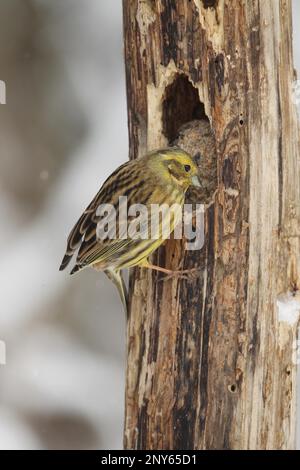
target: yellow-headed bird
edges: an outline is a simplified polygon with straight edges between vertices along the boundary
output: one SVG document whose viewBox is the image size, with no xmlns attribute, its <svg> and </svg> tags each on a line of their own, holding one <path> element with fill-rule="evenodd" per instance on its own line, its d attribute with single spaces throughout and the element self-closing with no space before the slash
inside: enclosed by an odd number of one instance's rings
<svg viewBox="0 0 300 470">
<path fill-rule="evenodd" d="M 200 186 L 198 171 L 197 165 L 189 154 L 178 148 L 169 148 L 151 152 L 140 159 L 129 161 L 119 167 L 110 175 L 92 201 L 81 216 L 68 237 L 66 252 L 59 270 L 65 269 L 74 254 L 78 250 L 75 266 L 72 270 L 72 274 L 88 266 L 93 267 L 98 270 L 103 270 L 118 288 L 125 309 L 127 312 L 127 293 L 120 270 L 135 266 L 147 267 L 168 273 L 166 269 L 151 265 L 148 260 L 149 255 L 158 248 L 173 230 L 177 219 L 178 213 L 174 215 L 167 234 L 165 232 L 164 221 L 160 219 L 158 237 L 151 237 L 148 231 L 145 238 L 145 231 L 142 236 L 137 237 L 123 236 L 120 226 L 125 221 L 119 222 L 119 226 L 115 237 L 98 238 L 97 228 L 100 220 L 99 209 L 101 205 L 110 205 L 117 208 L 121 197 L 127 197 L 127 208 L 135 204 L 140 204 L 149 209 L 149 218 L 151 213 L 151 205 L 160 205 L 177 206 L 181 213 L 184 202 L 185 194 L 189 186 Z M 119 208 L 115 212 L 118 216 Z"/>
</svg>

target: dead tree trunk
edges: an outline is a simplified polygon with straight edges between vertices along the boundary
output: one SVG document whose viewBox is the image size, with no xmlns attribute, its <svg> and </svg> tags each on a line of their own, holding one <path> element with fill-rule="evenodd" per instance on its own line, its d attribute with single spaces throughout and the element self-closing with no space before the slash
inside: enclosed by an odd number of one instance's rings
<svg viewBox="0 0 300 470">
<path fill-rule="evenodd" d="M 189 131 L 197 120 L 209 120 L 215 139 L 217 162 L 217 191 L 213 203 L 206 212 L 204 249 L 185 253 L 183 243 L 171 240 L 159 251 L 157 263 L 172 268 L 201 266 L 199 277 L 160 282 L 161 276 L 147 270 L 136 269 L 131 278 L 131 306 L 128 327 L 128 355 L 124 444 L 127 449 L 288 449 L 295 446 L 296 368 L 293 347 L 298 325 L 300 269 L 300 183 L 299 144 L 296 111 L 292 101 L 292 83 L 294 76 L 292 53 L 291 1 L 285 0 L 124 0 L 124 26 L 130 148 L 130 158 L 137 158 L 147 150 L 166 146 L 182 135 L 182 126 Z M 201 146 L 202 136 L 192 130 L 185 142 L 201 154 L 200 165 L 211 158 Z"/>
</svg>

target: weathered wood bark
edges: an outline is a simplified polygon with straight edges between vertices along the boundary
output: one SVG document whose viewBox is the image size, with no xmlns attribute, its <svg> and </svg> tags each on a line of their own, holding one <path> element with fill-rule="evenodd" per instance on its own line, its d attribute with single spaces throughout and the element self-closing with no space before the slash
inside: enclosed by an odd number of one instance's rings
<svg viewBox="0 0 300 470">
<path fill-rule="evenodd" d="M 291 98 L 293 74 L 291 16 L 291 2 L 287 0 L 124 0 L 124 26 L 130 148 L 130 158 L 137 158 L 147 150 L 165 146 L 176 138 L 180 127 L 196 119 L 209 118 L 216 139 L 218 187 L 214 202 L 206 212 L 206 241 L 202 251 L 185 252 L 183 243 L 170 241 L 161 249 L 156 262 L 171 268 L 201 266 L 199 276 L 188 280 L 175 279 L 160 283 L 161 275 L 136 268 L 131 278 L 131 308 L 128 326 L 128 354 L 124 448 L 169 449 L 294 449 L 295 439 L 296 368 L 292 348 L 298 324 L 300 269 L 300 184 L 299 143 L 296 112 Z"/>
</svg>

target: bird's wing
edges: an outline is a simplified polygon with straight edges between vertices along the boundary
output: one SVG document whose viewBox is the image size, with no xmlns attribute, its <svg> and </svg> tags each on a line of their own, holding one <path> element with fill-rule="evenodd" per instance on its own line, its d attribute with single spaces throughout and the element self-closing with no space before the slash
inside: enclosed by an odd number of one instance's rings
<svg viewBox="0 0 300 470">
<path fill-rule="evenodd" d="M 96 227 L 98 221 L 96 211 L 100 204 L 110 202 L 109 199 L 115 188 L 117 181 L 123 181 L 124 175 L 127 173 L 126 168 L 131 162 L 126 162 L 107 178 L 103 185 L 81 216 L 71 231 L 68 237 L 66 251 L 60 266 L 60 270 L 63 270 L 68 265 L 77 249 L 83 244 L 87 244 L 89 240 L 92 241 L 93 226 Z"/>
<path fill-rule="evenodd" d="M 96 263 L 102 264 L 104 268 L 112 264 L 131 249 L 136 246 L 139 240 L 117 238 L 113 239 L 108 237 L 100 240 L 97 234 L 97 230 L 98 224 L 101 218 L 98 214 L 98 209 L 101 204 L 112 204 L 116 206 L 120 196 L 126 196 L 128 200 L 128 208 L 131 204 L 138 203 L 142 203 L 148 199 L 153 191 L 153 186 L 149 184 L 149 194 L 146 194 L 145 183 L 141 175 L 141 169 L 135 160 L 126 163 L 117 169 L 105 182 L 100 190 L 81 216 L 72 230 L 68 238 L 66 252 L 59 269 L 62 270 L 68 265 L 76 250 L 79 249 L 75 265 L 71 272 L 72 274 L 86 266 Z"/>
</svg>

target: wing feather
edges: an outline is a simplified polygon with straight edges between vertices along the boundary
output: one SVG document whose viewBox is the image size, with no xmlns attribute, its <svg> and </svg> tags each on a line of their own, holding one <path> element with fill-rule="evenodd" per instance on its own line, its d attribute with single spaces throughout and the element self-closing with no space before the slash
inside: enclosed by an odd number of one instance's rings
<svg viewBox="0 0 300 470">
<path fill-rule="evenodd" d="M 114 266 L 131 266 L 135 260 L 142 259 L 144 253 L 150 253 L 152 246 L 158 247 L 157 240 L 146 239 L 142 236 L 137 239 L 129 238 L 123 239 L 118 237 L 121 232 L 119 225 L 116 239 L 109 237 L 100 240 L 97 236 L 97 224 L 101 218 L 97 212 L 99 204 L 113 204 L 116 210 L 117 224 L 119 221 L 118 204 L 120 196 L 127 196 L 128 207 L 133 204 L 138 203 L 148 205 L 152 202 L 163 204 L 167 199 L 166 187 L 160 187 L 156 176 L 147 170 L 147 180 L 144 179 L 145 171 L 145 161 L 141 159 L 127 162 L 111 174 L 79 219 L 72 230 L 68 238 L 66 252 L 61 264 L 60 270 L 64 269 L 69 263 L 77 250 L 76 262 L 71 274 L 89 265 L 97 265 L 101 269 L 108 269 Z M 150 210 L 147 215 L 150 217 Z"/>
<path fill-rule="evenodd" d="M 144 181 L 140 177 L 142 169 L 138 161 L 129 161 L 122 165 L 114 172 L 109 177 L 79 219 L 73 228 L 68 238 L 66 252 L 61 264 L 60 270 L 64 270 L 71 260 L 76 251 L 79 249 L 76 260 L 76 264 L 72 271 L 72 273 L 87 266 L 96 262 L 104 265 L 108 265 L 118 259 L 120 253 L 130 249 L 130 243 L 136 243 L 136 240 L 130 241 L 130 239 L 113 239 L 109 238 L 102 240 L 97 239 L 97 224 L 101 218 L 97 214 L 97 210 L 100 204 L 105 204 L 109 203 L 115 205 L 118 201 L 120 196 L 127 196 L 130 203 L 139 202 L 143 202 L 139 196 L 144 185 Z"/>
</svg>

